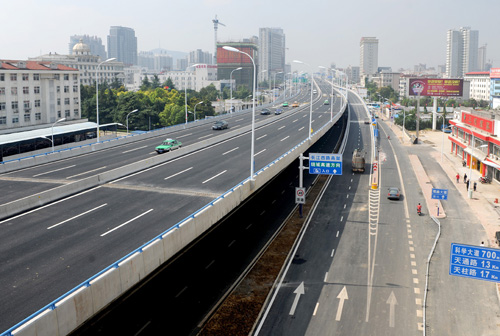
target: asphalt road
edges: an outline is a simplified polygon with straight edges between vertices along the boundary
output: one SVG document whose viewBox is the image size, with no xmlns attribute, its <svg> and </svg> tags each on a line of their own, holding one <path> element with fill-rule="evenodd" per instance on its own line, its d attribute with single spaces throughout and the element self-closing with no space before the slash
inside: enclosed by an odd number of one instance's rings
<svg viewBox="0 0 500 336">
<path fill-rule="evenodd" d="M 249 176 L 250 137 L 248 133 L 230 140 L 119 180 L 75 195 L 0 222 L 0 283 L 2 302 L 0 309 L 0 330 L 5 330 L 167 229 L 206 204 L 220 194 Z M 255 168 L 259 169 L 306 138 L 309 112 L 285 112 L 278 120 L 258 129 L 256 135 Z M 87 171 L 92 171 L 101 165 L 108 165 L 106 158 L 112 161 L 110 150 L 97 156 L 87 155 L 73 159 L 23 170 L 9 176 L 30 177 L 40 174 L 37 178 L 61 179 Z M 329 106 L 322 105 L 324 99 L 319 99 L 319 103 L 314 105 L 314 127 L 318 128 L 329 120 Z M 136 159 L 141 158 L 140 150 L 147 151 L 142 155 L 151 155 L 151 147 L 140 149 L 144 144 L 121 147 L 135 150 Z M 75 167 L 60 169 L 78 163 Z M 273 116 L 261 116 L 270 120 Z M 203 130 L 211 134 L 211 130 Z"/>
<path fill-rule="evenodd" d="M 351 126 L 348 145 L 344 153 L 344 170 L 342 176 L 333 176 L 311 220 L 286 274 L 256 334 L 265 335 L 417 335 L 419 322 L 416 301 L 416 289 L 421 282 L 418 271 L 423 270 L 423 265 L 412 267 L 412 247 L 408 242 L 408 224 L 415 216 L 406 212 L 404 195 L 401 201 L 386 200 L 385 190 L 390 186 L 405 187 L 408 194 L 413 193 L 411 177 L 403 183 L 392 147 L 387 139 L 381 139 L 380 152 L 380 162 L 381 178 L 379 191 L 370 191 L 369 159 L 365 174 L 354 173 L 350 171 L 351 152 L 356 148 L 363 148 L 370 154 L 372 146 L 369 125 L 363 124 L 366 114 L 355 97 L 350 95 Z M 412 198 L 408 197 L 405 201 L 412 203 Z"/>
<path fill-rule="evenodd" d="M 254 335 L 419 335 L 423 333 L 423 304 L 425 285 L 426 262 L 437 232 L 437 225 L 429 216 L 429 210 L 424 207 L 422 216 L 416 216 L 416 204 L 423 203 L 423 195 L 408 157 L 409 154 L 418 155 L 435 188 L 449 189 L 448 200 L 444 204 L 447 217 L 441 220 L 442 234 L 431 262 L 426 318 L 426 335 L 497 335 L 500 324 L 499 304 L 494 283 L 448 276 L 450 248 L 452 242 L 477 245 L 484 233 L 480 223 L 476 222 L 455 188 L 464 187 L 447 177 L 426 146 L 403 146 L 396 140 L 388 140 L 387 135 L 397 140 L 389 125 L 382 124 L 379 151 L 379 167 L 381 174 L 379 192 L 369 191 L 368 174 L 359 175 L 344 171 L 343 177 L 333 177 L 319 204 L 289 267 Z M 366 126 L 353 120 L 347 152 L 353 149 L 357 141 L 367 149 L 370 145 Z M 391 185 L 402 189 L 402 199 L 397 202 L 386 199 L 386 191 Z M 364 120 L 364 112 L 353 106 L 359 120 Z M 347 154 L 344 158 L 344 167 L 349 166 Z"/>
</svg>

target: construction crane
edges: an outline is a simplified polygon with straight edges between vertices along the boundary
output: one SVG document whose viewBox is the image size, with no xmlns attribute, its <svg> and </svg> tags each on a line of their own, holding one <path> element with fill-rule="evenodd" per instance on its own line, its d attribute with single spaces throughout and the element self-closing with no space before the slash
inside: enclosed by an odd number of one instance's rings
<svg viewBox="0 0 500 336">
<path fill-rule="evenodd" d="M 218 20 L 216 14 L 215 19 L 211 20 L 214 24 L 214 43 L 215 47 L 214 58 L 214 64 L 217 64 L 217 33 L 218 25 L 226 26 Z"/>
</svg>

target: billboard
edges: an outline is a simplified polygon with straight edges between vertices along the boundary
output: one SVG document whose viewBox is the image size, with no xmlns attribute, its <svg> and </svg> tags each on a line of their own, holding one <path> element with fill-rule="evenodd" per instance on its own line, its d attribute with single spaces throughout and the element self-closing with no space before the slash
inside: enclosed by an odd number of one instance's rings
<svg viewBox="0 0 500 336">
<path fill-rule="evenodd" d="M 241 53 L 230 51 L 223 49 L 220 45 L 217 48 L 217 63 L 220 64 L 228 63 L 231 64 L 248 64 L 246 63 L 252 64 L 252 60 L 247 56 Z M 237 46 L 236 48 L 243 52 L 248 53 L 251 57 L 255 57 L 255 49 L 252 47 L 245 47 Z"/>
<path fill-rule="evenodd" d="M 490 71 L 490 78 L 494 78 L 496 79 L 500 78 L 500 68 L 491 68 Z"/>
<path fill-rule="evenodd" d="M 463 79 L 440 79 L 428 78 L 419 79 L 415 78 L 409 80 L 409 95 L 414 96 L 420 95 L 421 96 L 440 96 L 444 97 L 457 96 L 463 96 Z"/>
</svg>

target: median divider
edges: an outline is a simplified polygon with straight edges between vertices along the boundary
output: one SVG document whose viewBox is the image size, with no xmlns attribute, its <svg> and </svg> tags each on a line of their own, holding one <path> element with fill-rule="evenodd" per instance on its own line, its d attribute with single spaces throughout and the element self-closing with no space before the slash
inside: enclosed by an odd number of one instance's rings
<svg viewBox="0 0 500 336">
<path fill-rule="evenodd" d="M 279 157 L 256 173 L 253 182 L 248 178 L 241 182 L 194 213 L 168 229 L 153 239 L 92 277 L 2 334 L 11 335 L 15 332 L 15 336 L 50 335 L 66 335 L 76 329 L 91 317 L 102 310 L 113 301 L 147 276 L 162 264 L 170 259 L 202 234 L 274 177 L 278 173 L 291 163 L 327 132 L 334 123 L 328 123 L 318 130 L 311 136 L 311 140 L 305 140 Z M 100 183 L 107 179 L 117 177 L 115 172 L 102 173 Z M 132 168 L 123 167 L 123 172 L 130 171 L 148 165 L 143 161 Z M 158 164 L 161 156 L 157 156 L 151 163 Z M 176 155 L 184 155 L 180 149 Z M 171 157 L 162 161 L 173 159 Z M 338 120 L 339 114 L 334 121 Z"/>
</svg>

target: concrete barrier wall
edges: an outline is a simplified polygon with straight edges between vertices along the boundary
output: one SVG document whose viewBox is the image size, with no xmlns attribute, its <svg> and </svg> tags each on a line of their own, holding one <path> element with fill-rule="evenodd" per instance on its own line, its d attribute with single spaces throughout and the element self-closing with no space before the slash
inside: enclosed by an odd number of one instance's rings
<svg viewBox="0 0 500 336">
<path fill-rule="evenodd" d="M 266 183 L 291 163 L 329 130 L 331 124 L 318 131 L 312 136 L 310 141 L 305 141 L 300 144 L 262 170 L 258 171 L 254 181 L 247 180 L 241 183 L 194 214 L 190 216 L 144 246 L 110 267 L 71 294 L 66 296 L 41 313 L 37 314 L 19 327 L 15 335 L 28 336 L 53 335 L 66 335 L 77 328 L 89 318 L 103 309 L 110 303 L 140 281 L 198 237 Z"/>
</svg>

